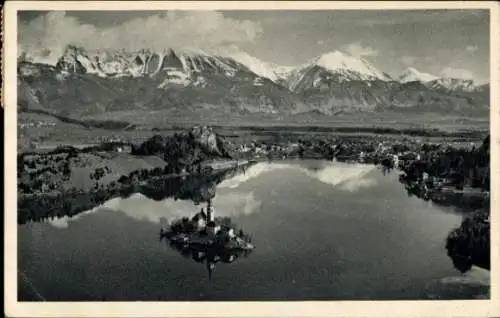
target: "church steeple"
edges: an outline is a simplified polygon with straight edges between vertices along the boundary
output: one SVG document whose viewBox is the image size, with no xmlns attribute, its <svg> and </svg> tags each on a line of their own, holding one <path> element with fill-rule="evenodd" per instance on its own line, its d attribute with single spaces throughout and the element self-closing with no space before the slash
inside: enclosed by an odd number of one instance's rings
<svg viewBox="0 0 500 318">
<path fill-rule="evenodd" d="M 213 262 L 207 257 L 206 262 L 208 274 L 209 280 L 213 279 L 212 278 L 212 273 L 214 272 L 215 268 L 215 263 Z"/>
<path fill-rule="evenodd" d="M 211 203 L 211 200 L 208 200 L 207 207 L 207 223 L 209 222 L 213 222 L 214 220 L 214 209 Z"/>
</svg>

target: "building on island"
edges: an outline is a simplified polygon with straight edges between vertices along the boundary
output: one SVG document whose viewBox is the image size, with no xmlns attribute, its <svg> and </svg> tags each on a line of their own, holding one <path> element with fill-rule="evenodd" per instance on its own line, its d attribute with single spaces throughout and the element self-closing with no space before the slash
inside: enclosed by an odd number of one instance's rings
<svg viewBox="0 0 500 318">
<path fill-rule="evenodd" d="M 207 265 L 207 269 L 209 278 L 210 281 L 212 277 L 212 273 L 215 271 L 215 262 L 211 261 L 207 258 L 206 265 Z"/>
<path fill-rule="evenodd" d="M 214 222 L 215 220 L 214 214 L 215 214 L 214 208 L 211 203 L 211 200 L 209 200 L 207 206 L 207 222 Z"/>
<path fill-rule="evenodd" d="M 207 222 L 206 230 L 208 235 L 210 238 L 214 238 L 218 233 L 220 230 L 220 226 L 218 225 L 213 221 L 208 221 L 210 222 Z"/>
<path fill-rule="evenodd" d="M 192 220 L 194 225 L 196 229 L 200 230 L 206 227 L 206 218 L 203 212 L 199 213 L 197 213 L 193 218 Z"/>
</svg>

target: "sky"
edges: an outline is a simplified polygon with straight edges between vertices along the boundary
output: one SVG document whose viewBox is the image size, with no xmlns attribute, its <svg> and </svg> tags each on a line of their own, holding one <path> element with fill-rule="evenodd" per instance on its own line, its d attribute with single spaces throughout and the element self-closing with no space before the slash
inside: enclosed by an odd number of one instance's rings
<svg viewBox="0 0 500 318">
<path fill-rule="evenodd" d="M 336 50 L 366 59 L 380 70 L 396 77 L 409 67 L 438 76 L 470 78 L 482 83 L 489 81 L 489 12 L 484 10 L 381 11 L 324 11 L 144 11 L 138 12 L 128 11 L 29 11 L 20 12 L 18 16 L 18 48 L 32 54 L 59 55 L 67 44 L 81 45 L 89 50 L 100 49 L 114 49 L 137 50 L 144 48 L 159 49 L 170 48 L 177 49 L 187 47 L 206 49 L 224 48 L 243 51 L 264 61 L 286 66 L 298 66 L 319 55 Z"/>
</svg>

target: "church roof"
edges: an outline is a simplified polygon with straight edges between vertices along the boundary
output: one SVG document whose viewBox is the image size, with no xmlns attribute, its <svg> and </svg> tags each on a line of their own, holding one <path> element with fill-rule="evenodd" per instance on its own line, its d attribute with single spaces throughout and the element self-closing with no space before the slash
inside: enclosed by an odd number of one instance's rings
<svg viewBox="0 0 500 318">
<path fill-rule="evenodd" d="M 195 214 L 194 218 L 193 216 L 193 221 L 197 221 L 201 219 L 205 219 L 206 217 L 205 218 L 204 213 L 198 212 L 200 213 Z"/>
</svg>

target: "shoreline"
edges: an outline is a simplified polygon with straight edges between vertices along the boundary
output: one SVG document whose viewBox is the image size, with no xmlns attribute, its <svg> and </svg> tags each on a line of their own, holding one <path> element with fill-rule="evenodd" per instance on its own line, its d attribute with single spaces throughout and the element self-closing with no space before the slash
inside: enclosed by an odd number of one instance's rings
<svg viewBox="0 0 500 318">
<path fill-rule="evenodd" d="M 258 162 L 271 162 L 287 160 L 317 159 L 331 161 L 372 164 L 388 171 L 401 171 L 400 183 L 408 192 L 426 201 L 430 200 L 439 205 L 450 205 L 459 210 L 464 209 L 469 215 L 459 228 L 454 230 L 447 244 L 451 258 L 466 270 L 473 264 L 489 264 L 489 257 L 482 251 L 489 242 L 489 138 L 484 139 L 482 144 L 472 144 L 422 141 L 417 138 L 398 139 L 385 136 L 373 136 L 369 138 L 314 135 L 278 138 L 232 142 L 212 132 L 210 128 L 202 127 L 185 134 L 164 137 L 157 135 L 138 146 L 133 145 L 129 151 L 122 152 L 123 143 L 109 143 L 79 150 L 73 147 L 60 147 L 51 153 L 19 156 L 18 161 L 23 167 L 18 173 L 18 224 L 49 218 L 74 215 L 93 208 L 113 198 L 130 196 L 134 193 L 140 193 L 155 200 L 171 197 L 203 202 L 206 191 L 240 169 Z M 477 255 L 470 254 L 475 244 L 482 246 Z"/>
<path fill-rule="evenodd" d="M 193 165 L 186 165 L 182 168 L 169 167 L 169 162 L 153 153 L 134 154 L 118 151 L 124 144 L 120 142 L 110 142 L 82 149 L 71 147 L 59 147 L 49 153 L 25 154 L 18 155 L 18 164 L 24 163 L 24 167 L 18 173 L 18 186 L 20 186 L 18 202 L 22 204 L 24 200 L 52 198 L 69 194 L 77 196 L 99 191 L 128 192 L 127 187 L 143 187 L 148 183 L 154 183 L 156 177 L 166 180 L 176 178 L 184 178 L 198 174 L 215 173 L 222 170 L 233 169 L 258 162 L 286 160 L 317 159 L 321 160 L 360 163 L 389 166 L 409 174 L 410 165 L 415 163 L 413 156 L 407 157 L 427 145 L 430 147 L 445 146 L 449 149 L 457 149 L 458 145 L 439 143 L 426 144 L 414 139 L 401 140 L 374 136 L 367 140 L 359 139 L 355 136 L 345 138 L 333 136 L 325 137 L 310 136 L 293 140 L 277 140 L 230 143 L 232 158 L 218 158 L 206 159 Z M 452 189 L 441 194 L 464 194 L 462 190 Z M 396 154 L 400 155 L 399 163 L 394 167 L 393 158 Z M 149 147 L 158 147 L 146 140 L 141 147 Z M 37 181 L 40 188 L 33 187 L 33 180 Z M 60 169 L 67 170 L 65 175 L 60 175 Z M 413 174 L 411 182 L 419 182 Z M 477 192 L 477 188 L 471 188 Z"/>
</svg>

